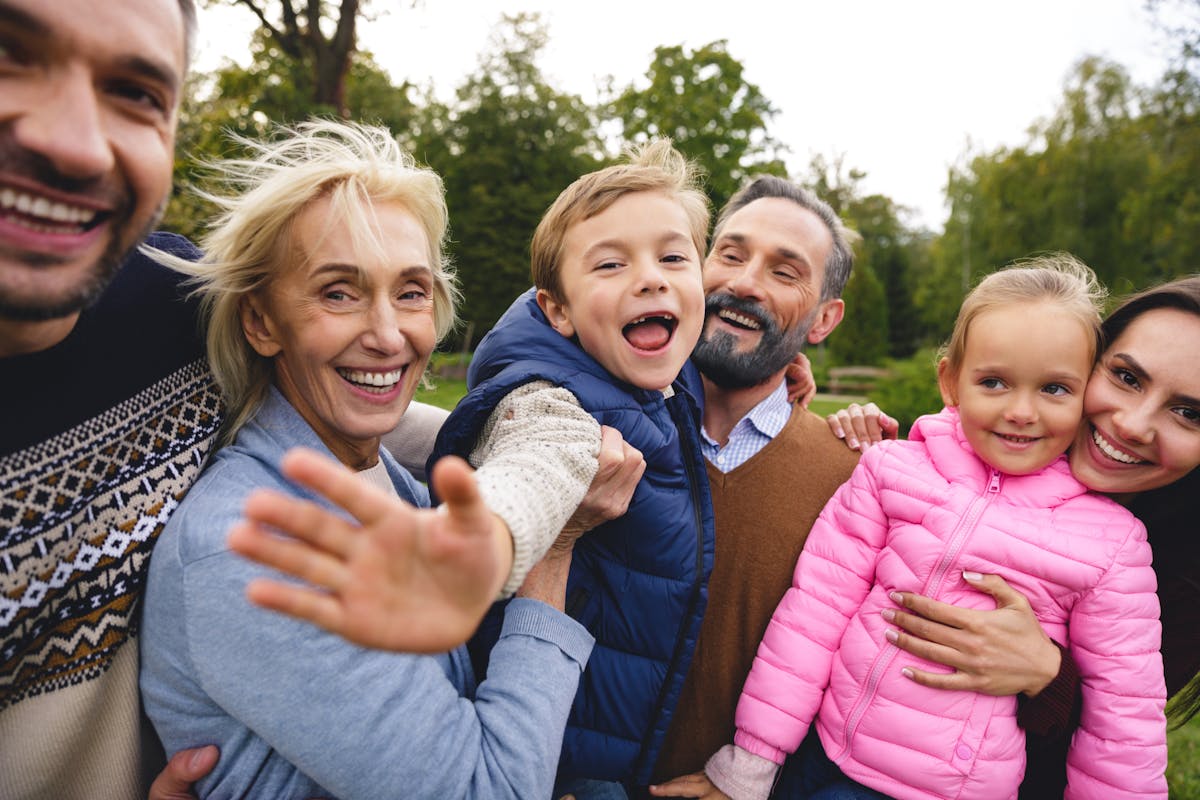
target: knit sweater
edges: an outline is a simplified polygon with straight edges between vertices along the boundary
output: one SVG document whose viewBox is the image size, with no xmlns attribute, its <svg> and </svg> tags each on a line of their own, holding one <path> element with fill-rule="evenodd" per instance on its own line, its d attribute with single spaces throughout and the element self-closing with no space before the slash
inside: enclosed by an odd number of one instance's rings
<svg viewBox="0 0 1200 800">
<path fill-rule="evenodd" d="M 129 259 L 97 305 L 83 312 L 71 334 L 58 345 L 37 353 L 0 360 L 0 412 L 7 423 L 0 427 L 0 798 L 145 798 L 144 766 L 137 689 L 137 613 L 150 551 L 164 523 L 198 473 L 219 423 L 219 398 L 203 360 L 193 304 L 183 302 L 178 277 L 138 254 Z M 155 236 L 152 243 L 185 256 L 195 254 L 180 237 Z"/>
<path fill-rule="evenodd" d="M 760 641 L 779 600 L 791 584 L 793 568 L 814 520 L 834 492 L 849 476 L 859 456 L 831 434 L 823 419 L 796 406 L 787 424 L 773 440 L 743 464 L 726 474 L 708 464 L 716 525 L 716 554 L 709 586 L 710 598 L 693 661 L 654 773 L 655 783 L 703 769 L 706 758 L 733 737 L 735 705 Z"/>
</svg>

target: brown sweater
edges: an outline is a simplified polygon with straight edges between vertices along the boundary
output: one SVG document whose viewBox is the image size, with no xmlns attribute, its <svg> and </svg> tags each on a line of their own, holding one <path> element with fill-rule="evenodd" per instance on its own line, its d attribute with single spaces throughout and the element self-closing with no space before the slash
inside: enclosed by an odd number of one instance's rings
<svg viewBox="0 0 1200 800">
<path fill-rule="evenodd" d="M 848 478 L 859 457 L 831 434 L 824 419 L 796 407 L 788 423 L 769 445 L 727 475 L 708 465 L 716 523 L 716 553 L 708 590 L 708 604 L 694 658 L 654 773 L 655 783 L 702 770 L 708 757 L 723 745 L 733 742 L 735 706 L 761 639 L 776 606 L 791 583 L 794 567 L 813 522 L 837 488 Z"/>
</svg>

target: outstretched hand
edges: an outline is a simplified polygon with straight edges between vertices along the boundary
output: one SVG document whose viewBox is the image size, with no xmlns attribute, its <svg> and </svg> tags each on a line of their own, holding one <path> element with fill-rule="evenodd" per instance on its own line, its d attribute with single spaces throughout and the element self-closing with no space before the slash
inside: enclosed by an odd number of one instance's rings
<svg viewBox="0 0 1200 800">
<path fill-rule="evenodd" d="M 228 540 L 231 549 L 255 561 L 307 582 L 309 586 L 264 579 L 251 581 L 246 594 L 254 604 L 309 622 L 363 646 L 406 652 L 440 652 L 460 645 L 472 634 L 509 574 L 512 557 L 511 539 L 504 524 L 492 514 L 480 496 L 470 467 L 459 458 L 445 458 L 435 466 L 431 483 L 445 502 L 440 509 L 416 508 L 367 484 L 351 471 L 311 450 L 295 449 L 283 457 L 282 470 L 289 478 L 321 495 L 353 516 L 354 522 L 305 500 L 265 489 L 254 492 L 246 501 L 243 520 L 231 529 Z"/>
<path fill-rule="evenodd" d="M 920 684 L 934 688 L 969 691 L 998 696 L 1024 694 L 1034 696 L 1047 686 L 1057 674 L 1061 665 L 1061 653 L 1043 630 L 1035 616 L 1026 597 L 998 576 L 964 572 L 962 578 L 971 586 L 994 597 L 997 607 L 993 610 L 964 609 L 908 592 L 894 592 L 891 598 L 906 610 L 885 609 L 882 616 L 902 630 L 888 632 L 888 636 L 898 647 L 923 659 L 950 667 L 954 672 L 945 674 L 907 668 L 905 675 Z"/>
<path fill-rule="evenodd" d="M 882 411 L 874 402 L 863 405 L 853 403 L 845 408 L 827 416 L 827 423 L 835 436 L 844 440 L 849 449 L 864 452 L 873 445 L 885 440 L 893 440 L 898 437 L 899 422 Z"/>
</svg>

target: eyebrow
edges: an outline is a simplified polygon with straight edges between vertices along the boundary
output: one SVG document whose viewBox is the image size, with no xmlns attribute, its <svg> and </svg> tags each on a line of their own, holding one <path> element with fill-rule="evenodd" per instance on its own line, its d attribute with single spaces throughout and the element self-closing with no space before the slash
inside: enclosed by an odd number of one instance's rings
<svg viewBox="0 0 1200 800">
<path fill-rule="evenodd" d="M 597 242 L 588 247 L 582 255 L 585 259 L 590 257 L 594 252 L 607 248 L 611 248 L 623 250 L 628 249 L 627 241 L 621 238 L 609 238 Z M 660 246 L 676 242 L 692 243 L 691 237 L 680 231 L 667 231 L 655 241 Z"/>
<path fill-rule="evenodd" d="M 330 275 L 346 275 L 361 280 L 365 277 L 365 272 L 359 265 L 337 262 L 331 262 L 320 265 L 310 273 L 311 277 Z M 418 276 L 432 278 L 433 270 L 425 265 L 412 265 L 402 269 L 399 276 L 402 280 Z"/>
<path fill-rule="evenodd" d="M 1134 373 L 1140 381 L 1153 382 L 1153 378 L 1139 362 L 1132 355 L 1123 352 L 1113 353 L 1113 358 L 1119 359 L 1125 363 L 1125 368 Z M 1186 394 L 1176 393 L 1169 398 L 1170 402 L 1182 404 L 1200 408 L 1200 399 Z"/>
<path fill-rule="evenodd" d="M 14 23 L 28 33 L 32 33 L 43 36 L 47 35 L 50 29 L 47 23 L 23 9 L 15 7 L 0 0 L 0 22 L 9 23 Z"/>
<path fill-rule="evenodd" d="M 776 247 L 773 252 L 778 256 L 786 260 L 798 262 L 807 266 L 811 266 L 807 258 L 800 253 L 787 247 Z M 714 245 L 714 249 L 719 246 L 727 240 L 739 245 L 745 246 L 749 239 L 746 235 L 738 233 L 724 233 L 717 241 Z"/>
<path fill-rule="evenodd" d="M 179 77 L 176 71 L 163 63 L 135 55 L 119 57 L 115 63 L 118 68 L 138 74 L 153 81 L 163 84 L 170 92 L 173 99 L 177 96 L 180 82 Z"/>
</svg>

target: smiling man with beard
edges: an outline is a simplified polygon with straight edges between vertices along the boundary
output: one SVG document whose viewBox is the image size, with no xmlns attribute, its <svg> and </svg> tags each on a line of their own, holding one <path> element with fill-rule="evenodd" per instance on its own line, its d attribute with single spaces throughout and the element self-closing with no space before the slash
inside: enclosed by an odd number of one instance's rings
<svg viewBox="0 0 1200 800">
<path fill-rule="evenodd" d="M 716 552 L 709 587 L 709 600 L 694 659 L 654 773 L 659 781 L 685 776 L 651 789 L 656 796 L 687 796 L 691 774 L 702 772 L 707 757 L 731 737 L 737 698 L 771 614 L 791 583 L 793 567 L 815 518 L 858 460 L 831 432 L 823 419 L 787 399 L 784 372 L 802 346 L 823 341 L 841 321 L 845 307 L 840 297 L 853 264 L 850 235 L 831 208 L 807 190 L 778 177 L 758 177 L 733 196 L 719 216 L 704 270 L 707 319 L 692 359 L 703 376 L 705 403 L 702 438 L 716 521 Z"/>
<path fill-rule="evenodd" d="M 178 107 L 195 20 L 192 0 L 0 0 L 0 387 L 0 702 L 0 798 L 145 798 L 148 773 L 158 764 L 141 728 L 137 678 L 137 606 L 151 547 L 166 518 L 200 469 L 219 421 L 219 401 L 206 365 L 192 305 L 183 303 L 180 279 L 132 252 L 158 221 L 170 190 Z M 155 237 L 154 244 L 185 255 L 195 251 L 179 237 Z M 199 768 L 211 766 L 215 751 L 200 753 Z"/>
</svg>

